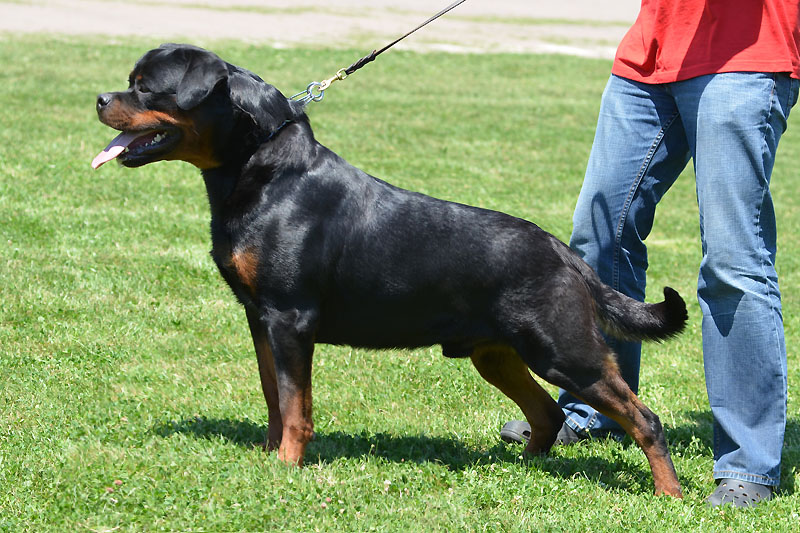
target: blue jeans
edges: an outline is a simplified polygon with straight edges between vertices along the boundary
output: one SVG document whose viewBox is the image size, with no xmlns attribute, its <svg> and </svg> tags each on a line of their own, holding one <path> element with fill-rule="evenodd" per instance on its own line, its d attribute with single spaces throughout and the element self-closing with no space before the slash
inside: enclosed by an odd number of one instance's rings
<svg viewBox="0 0 800 533">
<path fill-rule="evenodd" d="M 640 300 L 644 300 L 648 261 L 645 240 L 652 228 L 656 206 L 691 158 L 694 162 L 702 247 L 697 296 L 703 313 L 702 334 L 707 391 L 714 420 L 714 478 L 732 478 L 768 485 L 778 485 L 786 417 L 787 371 L 780 295 L 775 267 L 777 226 L 769 186 L 777 146 L 798 92 L 798 81 L 784 74 L 732 73 L 703 76 L 670 84 L 650 85 L 612 76 L 604 92 L 596 132 L 583 186 L 575 209 L 571 245 L 611 287 Z M 617 424 L 562 390 L 558 401 L 567 416 L 567 424 L 575 430 L 596 433 L 622 431 Z M 612 340 L 623 376 L 635 392 L 638 388 L 641 344 Z"/>
</svg>

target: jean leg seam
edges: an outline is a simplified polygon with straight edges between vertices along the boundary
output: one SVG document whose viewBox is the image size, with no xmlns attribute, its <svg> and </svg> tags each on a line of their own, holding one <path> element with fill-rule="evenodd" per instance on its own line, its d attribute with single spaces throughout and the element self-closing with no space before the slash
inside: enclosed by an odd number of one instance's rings
<svg viewBox="0 0 800 533">
<path fill-rule="evenodd" d="M 614 239 L 614 246 L 612 268 L 612 282 L 611 286 L 616 290 L 620 290 L 620 285 L 619 281 L 622 243 L 622 239 L 625 223 L 627 219 L 632 202 L 641 182 L 649 167 L 656 152 L 660 146 L 667 131 L 678 117 L 679 113 L 675 112 L 669 119 L 656 135 L 634 180 L 631 185 L 618 221 Z"/>
<path fill-rule="evenodd" d="M 779 326 L 776 322 L 775 318 L 778 314 L 782 314 L 781 310 L 777 307 L 775 302 L 780 299 L 780 292 L 779 288 L 777 294 L 773 294 L 766 280 L 768 279 L 765 259 L 760 259 L 760 265 L 764 282 L 762 288 L 768 300 L 772 314 L 771 326 L 773 338 L 776 346 L 780 347 Z M 764 175 L 764 187 L 758 209 L 758 225 L 757 229 L 760 243 L 763 251 L 769 253 L 764 235 L 764 226 L 762 222 L 763 216 L 763 209 L 765 201 L 770 189 L 770 180 Z M 776 99 L 780 97 L 777 93 L 777 76 L 773 73 L 772 82 L 772 88 L 770 92 L 770 105 L 764 118 L 765 124 L 769 125 L 769 117 L 773 115 Z M 761 141 L 762 149 L 762 158 L 769 150 L 766 138 L 766 129 L 765 127 Z M 784 394 L 784 405 L 787 399 Z M 777 247 L 777 234 L 776 236 L 776 249 Z"/>
<path fill-rule="evenodd" d="M 781 346 L 780 331 L 783 327 L 782 323 L 778 323 L 777 317 L 783 315 L 779 304 L 780 300 L 780 289 L 777 285 L 777 271 L 775 281 L 776 287 L 774 292 L 767 282 L 767 273 L 766 262 L 763 258 L 760 262 L 764 281 L 763 289 L 766 293 L 772 314 L 771 319 L 772 335 L 776 350 L 774 356 L 778 359 L 775 363 L 777 368 L 784 369 L 785 365 Z M 764 204 L 770 189 L 770 181 L 765 174 L 764 179 L 765 183 L 758 211 L 758 222 L 759 240 L 764 251 L 769 253 L 764 235 L 764 226 L 762 222 Z M 769 119 L 775 111 L 776 101 L 779 97 L 777 75 L 773 74 L 773 84 L 771 92 L 769 110 L 764 122 L 769 124 Z M 787 415 L 786 410 L 788 401 L 787 392 L 788 377 L 787 372 L 783 370 L 783 385 L 780 392 L 783 408 L 784 428 L 786 423 Z M 769 149 L 766 138 L 766 128 L 762 138 L 762 149 L 766 155 Z M 776 227 L 775 244 L 775 259 L 777 259 L 777 229 Z M 789 96 L 790 87 L 787 96 L 787 104 Z M 772 157 L 774 166 L 774 153 Z M 788 114 L 784 119 L 788 119 Z"/>
<path fill-rule="evenodd" d="M 780 346 L 778 330 L 778 325 L 775 321 L 775 315 L 781 311 L 775 305 L 775 300 L 780 298 L 780 293 L 779 288 L 777 295 L 773 295 L 767 283 L 767 271 L 765 262 L 762 258 L 761 262 L 762 276 L 765 281 L 763 289 L 764 289 L 772 311 L 772 325 L 773 335 L 776 345 Z M 762 219 L 764 202 L 770 189 L 770 180 L 764 175 L 765 184 L 760 203 L 758 207 L 758 224 L 759 240 L 763 249 L 768 252 L 764 235 Z M 775 100 L 779 97 L 777 93 L 777 82 L 776 75 L 773 75 L 773 84 L 770 97 L 770 105 L 767 116 L 765 118 L 765 123 L 769 123 L 769 117 L 772 115 L 775 104 Z M 766 130 L 761 140 L 763 153 L 766 153 L 769 149 L 766 140 Z M 776 237 L 776 257 L 777 255 L 777 234 Z"/>
</svg>

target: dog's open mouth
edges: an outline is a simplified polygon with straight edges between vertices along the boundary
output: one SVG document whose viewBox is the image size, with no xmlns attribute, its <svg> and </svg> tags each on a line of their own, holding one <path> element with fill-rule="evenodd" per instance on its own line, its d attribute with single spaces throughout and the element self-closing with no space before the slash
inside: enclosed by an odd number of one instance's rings
<svg viewBox="0 0 800 533">
<path fill-rule="evenodd" d="M 94 169 L 114 159 L 118 159 L 121 164 L 131 167 L 139 166 L 156 160 L 160 156 L 172 150 L 180 139 L 181 135 L 178 129 L 168 128 L 170 129 L 154 129 L 142 131 L 124 131 L 111 141 L 105 149 L 94 158 L 91 164 Z"/>
</svg>

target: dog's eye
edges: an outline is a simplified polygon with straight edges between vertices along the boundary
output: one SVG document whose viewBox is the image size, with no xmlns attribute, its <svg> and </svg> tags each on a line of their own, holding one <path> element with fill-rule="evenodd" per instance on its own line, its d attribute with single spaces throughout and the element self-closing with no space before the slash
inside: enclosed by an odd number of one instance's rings
<svg viewBox="0 0 800 533">
<path fill-rule="evenodd" d="M 143 80 L 143 76 L 140 74 L 131 80 L 134 87 L 138 92 L 143 93 L 147 93 L 151 92 L 148 86 Z"/>
</svg>

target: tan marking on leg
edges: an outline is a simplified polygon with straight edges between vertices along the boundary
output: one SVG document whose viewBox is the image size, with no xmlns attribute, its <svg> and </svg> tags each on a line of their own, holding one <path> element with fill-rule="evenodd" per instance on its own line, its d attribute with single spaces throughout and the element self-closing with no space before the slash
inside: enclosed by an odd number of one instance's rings
<svg viewBox="0 0 800 533">
<path fill-rule="evenodd" d="M 661 424 L 657 416 L 640 401 L 621 376 L 613 354 L 608 354 L 603 367 L 603 375 L 591 386 L 581 391 L 570 391 L 600 412 L 619 423 L 643 451 L 649 462 L 653 476 L 656 495 L 669 495 L 682 499 L 682 493 L 675 469 L 671 459 Z"/>
<path fill-rule="evenodd" d="M 303 460 L 306 447 L 313 437 L 313 430 L 311 396 L 311 386 L 304 390 L 300 390 L 290 398 L 281 398 L 281 413 L 283 421 L 283 432 L 278 457 L 284 462 L 290 465 L 303 466 Z"/>
<path fill-rule="evenodd" d="M 470 357 L 474 365 L 482 377 L 501 391 L 519 406 L 531 427 L 531 438 L 525 450 L 526 453 L 537 454 L 548 452 L 555 441 L 558 432 L 564 420 L 564 414 L 549 394 L 536 382 L 525 363 L 512 348 L 505 346 L 483 346 L 476 349 Z"/>
</svg>

